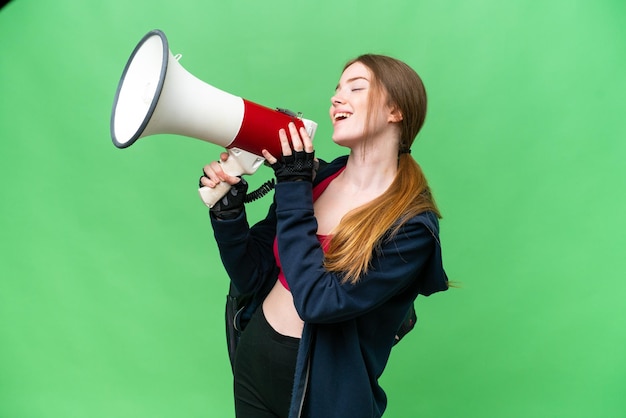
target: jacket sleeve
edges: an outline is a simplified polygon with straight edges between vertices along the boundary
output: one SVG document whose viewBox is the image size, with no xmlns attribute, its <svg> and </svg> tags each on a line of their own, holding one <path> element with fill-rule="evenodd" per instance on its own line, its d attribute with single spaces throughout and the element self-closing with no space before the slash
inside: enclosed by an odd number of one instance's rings
<svg viewBox="0 0 626 418">
<path fill-rule="evenodd" d="M 441 264 L 441 254 L 433 230 L 436 225 L 426 225 L 432 220 L 426 215 L 413 218 L 403 225 L 395 236 L 383 242 L 374 255 L 370 269 L 355 285 L 341 283 L 341 274 L 327 271 L 323 266 L 323 251 L 316 236 L 317 226 L 313 211 L 311 185 L 304 182 L 287 182 L 277 184 L 276 189 L 278 245 L 282 268 L 292 293 L 297 311 L 304 321 L 314 323 L 328 323 L 344 321 L 361 315 L 379 306 L 392 297 L 413 285 L 419 293 L 427 295 L 447 288 L 447 278 Z"/>
<path fill-rule="evenodd" d="M 276 270 L 276 264 L 273 249 L 273 243 L 276 232 L 275 204 L 270 207 L 267 217 L 250 228 L 246 218 L 245 211 L 237 218 L 230 220 L 219 220 L 211 216 L 211 222 L 223 265 L 230 278 L 239 292 L 244 293 L 255 292 L 262 288 L 269 278 L 275 278 Z"/>
</svg>

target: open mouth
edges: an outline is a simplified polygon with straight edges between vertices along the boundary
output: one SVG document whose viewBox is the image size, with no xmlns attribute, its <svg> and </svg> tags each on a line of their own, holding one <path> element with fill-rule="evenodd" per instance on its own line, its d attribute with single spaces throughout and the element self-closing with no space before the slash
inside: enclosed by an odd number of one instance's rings
<svg viewBox="0 0 626 418">
<path fill-rule="evenodd" d="M 339 112 L 334 115 L 334 120 L 337 121 L 344 120 L 348 118 L 352 115 L 351 113 Z"/>
</svg>

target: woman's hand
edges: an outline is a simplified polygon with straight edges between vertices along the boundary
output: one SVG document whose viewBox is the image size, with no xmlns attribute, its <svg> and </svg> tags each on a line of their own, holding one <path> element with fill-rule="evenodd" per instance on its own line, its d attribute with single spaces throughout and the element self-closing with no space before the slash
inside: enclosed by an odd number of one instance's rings
<svg viewBox="0 0 626 418">
<path fill-rule="evenodd" d="M 315 166 L 314 151 L 312 141 L 304 127 L 300 128 L 299 132 L 294 123 L 290 122 L 288 127 L 291 138 L 291 145 L 285 129 L 279 129 L 279 135 L 283 157 L 279 160 L 266 150 L 262 151 L 263 156 L 271 167 L 274 169 L 278 183 L 288 181 L 312 181 Z"/>
<path fill-rule="evenodd" d="M 242 178 L 236 176 L 232 176 L 223 171 L 221 164 L 217 160 L 207 165 L 203 168 L 203 175 L 199 180 L 199 187 L 205 187 L 214 188 L 222 182 L 226 182 L 232 186 L 226 194 L 210 208 L 210 212 L 219 219 L 233 219 L 239 216 L 243 210 L 248 186 L 247 182 Z M 229 155 L 228 153 L 220 153 L 220 162 L 227 162 Z"/>
<path fill-rule="evenodd" d="M 217 184 L 221 183 L 223 181 L 231 185 L 234 185 L 240 182 L 241 178 L 236 176 L 232 176 L 223 171 L 221 164 L 217 161 L 214 161 L 203 168 L 203 176 L 199 180 L 199 187 L 206 187 L 215 188 Z M 230 154 L 224 152 L 220 154 L 220 162 L 226 162 Z"/>
</svg>

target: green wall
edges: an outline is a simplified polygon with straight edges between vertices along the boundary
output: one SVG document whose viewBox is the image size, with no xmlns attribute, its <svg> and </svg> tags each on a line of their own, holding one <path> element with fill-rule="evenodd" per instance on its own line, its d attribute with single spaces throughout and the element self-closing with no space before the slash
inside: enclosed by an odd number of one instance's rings
<svg viewBox="0 0 626 418">
<path fill-rule="evenodd" d="M 223 308 L 227 283 L 196 186 L 203 165 L 216 158 L 220 147 L 187 138 L 163 135 L 146 138 L 124 151 L 112 146 L 108 124 L 116 86 L 129 54 L 144 34 L 155 27 L 164 31 L 186 70 L 215 86 L 263 105 L 297 110 L 321 124 L 315 139 L 318 155 L 331 159 L 343 151 L 332 144 L 327 109 L 344 61 L 363 52 L 385 53 L 405 60 L 422 75 L 430 95 L 429 116 L 412 153 L 425 169 L 444 215 L 442 234 L 447 271 L 462 287 L 418 301 L 418 328 L 396 347 L 382 381 L 390 400 L 387 416 L 440 418 L 565 417 L 626 417 L 626 333 L 625 190 L 626 4 L 622 0 L 472 1 L 301 1 L 53 1 L 13 0 L 0 13 L 0 418 L 200 418 L 233 416 L 230 373 L 223 336 Z M 262 217 L 268 198 L 249 205 L 253 220 Z M 258 185 L 272 176 L 265 167 L 249 179 Z"/>
</svg>

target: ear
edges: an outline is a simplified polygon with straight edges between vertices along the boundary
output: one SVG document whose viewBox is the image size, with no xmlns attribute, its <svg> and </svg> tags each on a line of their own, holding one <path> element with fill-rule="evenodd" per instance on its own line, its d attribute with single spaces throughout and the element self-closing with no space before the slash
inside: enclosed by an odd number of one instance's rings
<svg viewBox="0 0 626 418">
<path fill-rule="evenodd" d="M 403 118 L 402 112 L 396 107 L 395 106 L 391 108 L 391 110 L 388 115 L 388 122 L 395 123 L 399 122 L 404 119 Z"/>
</svg>

